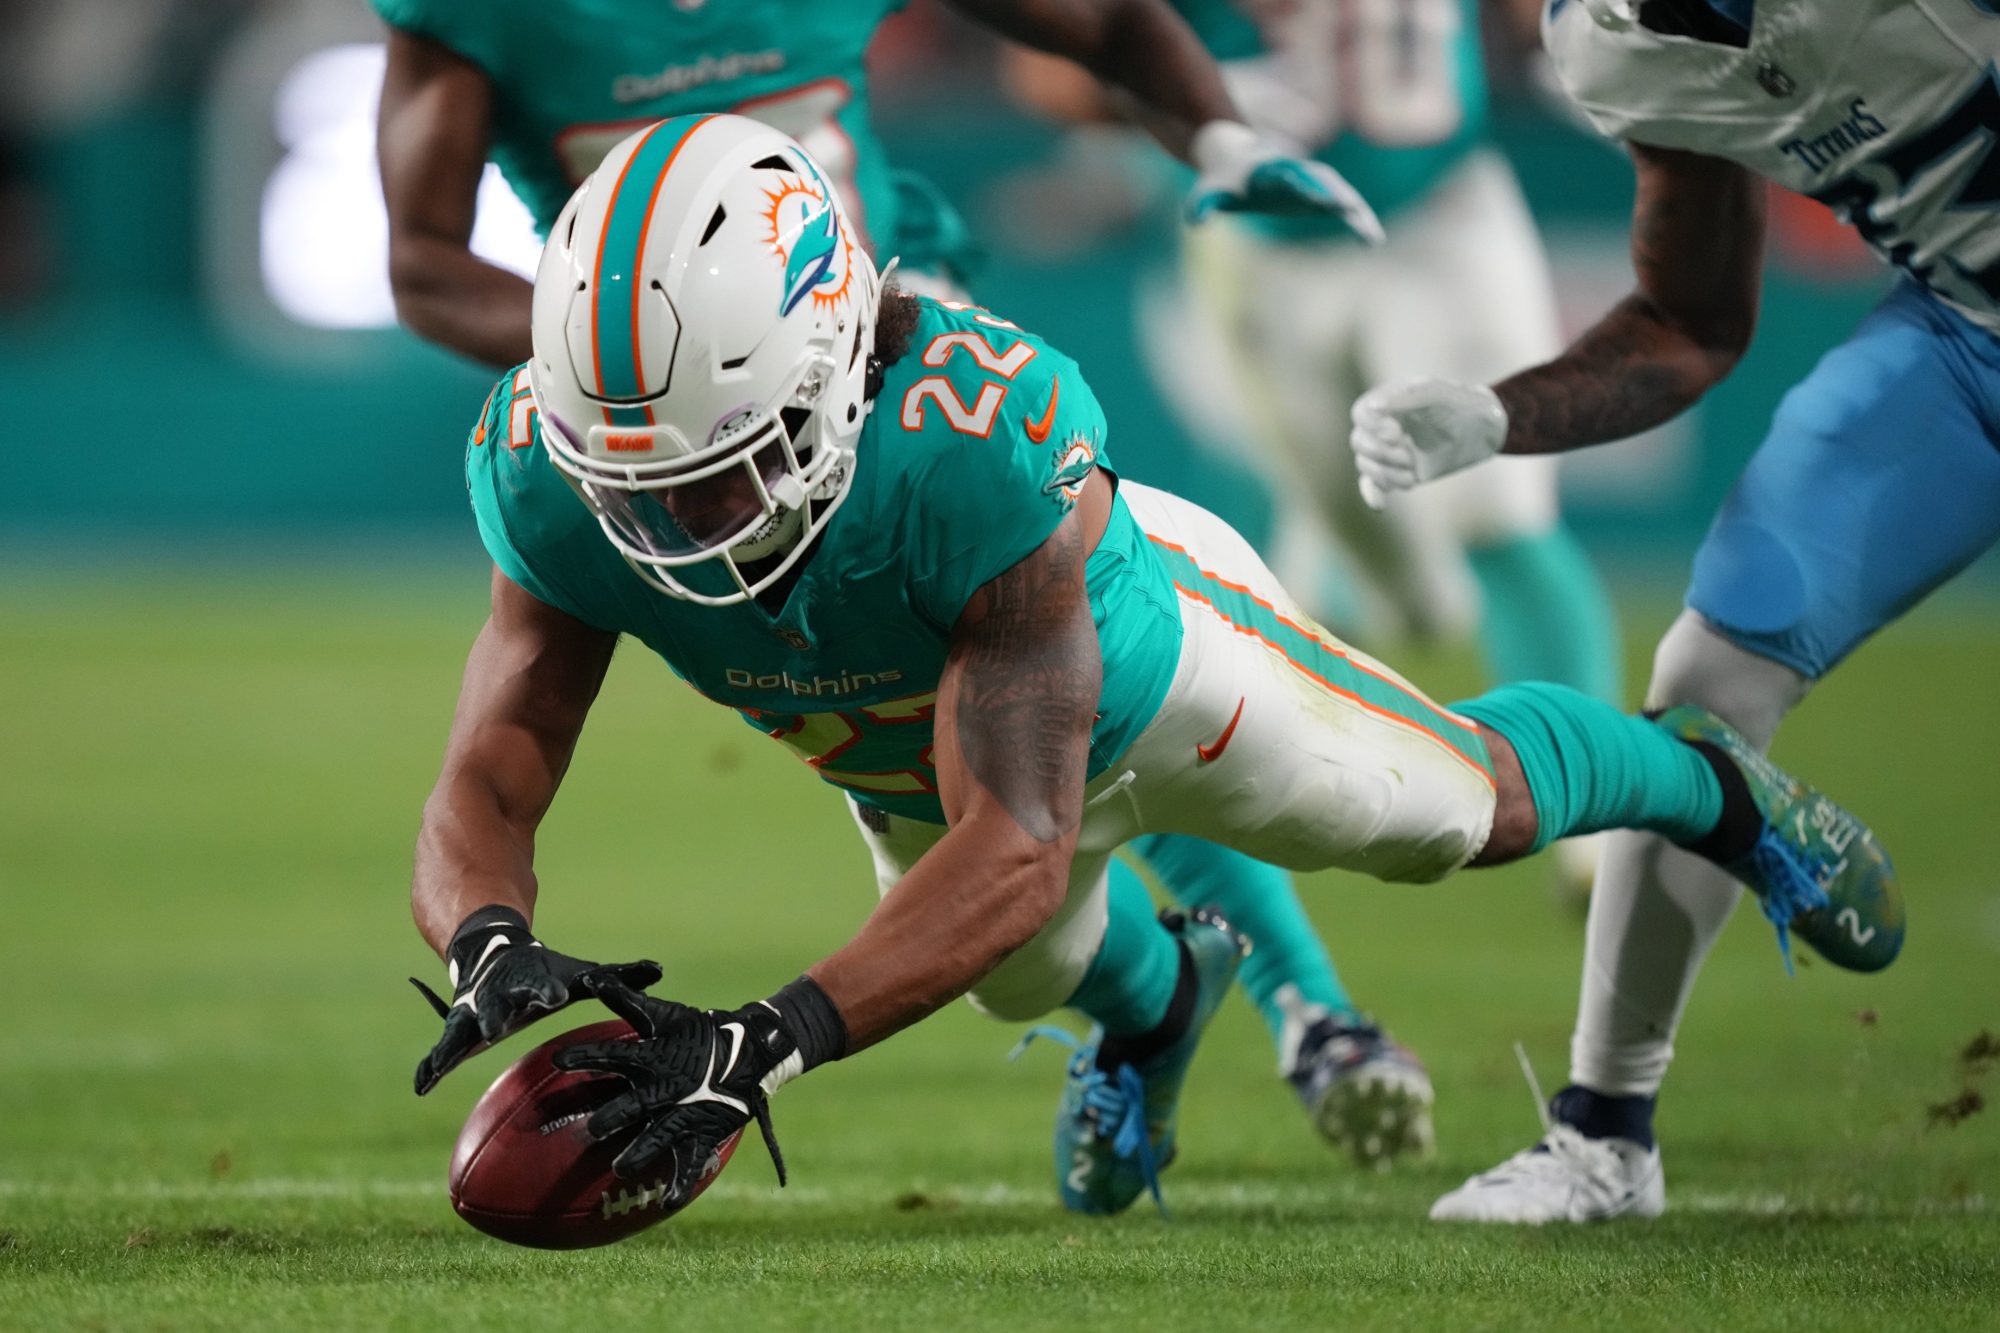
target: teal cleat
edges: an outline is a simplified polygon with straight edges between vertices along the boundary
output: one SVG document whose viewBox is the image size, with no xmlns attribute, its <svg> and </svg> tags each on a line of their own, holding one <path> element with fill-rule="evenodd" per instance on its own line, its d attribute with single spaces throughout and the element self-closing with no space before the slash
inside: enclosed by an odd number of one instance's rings
<svg viewBox="0 0 2000 1333">
<path fill-rule="evenodd" d="M 1201 908 L 1186 916 L 1170 910 L 1161 920 L 1182 942 L 1184 967 L 1192 967 L 1195 982 L 1193 1006 L 1185 1033 L 1169 1046 L 1136 1064 L 1120 1062 L 1110 1069 L 1100 1065 L 1103 1030 L 1098 1026 L 1081 1042 L 1061 1028 L 1041 1026 L 1031 1029 L 1014 1054 L 1038 1036 L 1049 1036 L 1073 1048 L 1054 1132 L 1054 1158 L 1059 1196 L 1068 1210 L 1097 1215 L 1119 1214 L 1147 1191 L 1165 1214 L 1157 1174 L 1174 1159 L 1176 1116 L 1181 1087 L 1200 1039 L 1251 947 L 1213 908 Z"/>
<path fill-rule="evenodd" d="M 1898 955 L 1905 935 L 1905 913 L 1900 885 L 1888 856 L 1865 825 L 1818 790 L 1785 773 L 1718 716 L 1695 706 L 1680 706 L 1656 715 L 1655 723 L 1679 739 L 1720 755 L 1740 774 L 1764 827 L 1748 854 L 1717 863 L 1757 893 L 1764 915 L 1775 925 L 1788 971 L 1792 968 L 1788 932 L 1794 932 L 1830 963 L 1853 971 L 1872 972 L 1887 967 Z"/>
</svg>

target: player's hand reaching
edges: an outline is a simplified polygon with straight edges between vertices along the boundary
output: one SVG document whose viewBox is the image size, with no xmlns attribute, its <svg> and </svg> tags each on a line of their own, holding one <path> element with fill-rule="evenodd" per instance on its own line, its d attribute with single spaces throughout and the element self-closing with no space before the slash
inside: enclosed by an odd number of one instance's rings
<svg viewBox="0 0 2000 1333">
<path fill-rule="evenodd" d="M 1373 389 L 1358 399 L 1353 410 L 1350 443 L 1356 458 L 1361 493 L 1371 508 L 1384 509 L 1389 495 L 1477 464 L 1499 452 L 1506 440 L 1509 419 L 1497 395 L 1484 385 L 1427 378 L 1396 382 Z"/>
<path fill-rule="evenodd" d="M 732 1011 L 702 1010 L 644 995 L 613 977 L 592 977 L 592 993 L 636 1030 L 639 1039 L 577 1043 L 556 1053 L 553 1063 L 562 1070 L 603 1072 L 623 1079 L 630 1088 L 600 1107 L 586 1125 L 592 1137 L 600 1140 L 639 1128 L 613 1162 L 613 1171 L 626 1180 L 650 1174 L 671 1176 L 673 1197 L 684 1197 L 725 1142 L 756 1119 L 782 1185 L 787 1176 L 769 1117 L 768 1098 L 780 1085 L 817 1064 L 845 1053 L 846 1027 L 816 983 L 802 977 L 770 998 Z"/>
<path fill-rule="evenodd" d="M 444 1032 L 416 1068 L 414 1082 L 417 1095 L 427 1094 L 443 1076 L 468 1057 L 544 1016 L 591 994 L 591 983 L 601 980 L 638 988 L 655 984 L 663 975 L 658 963 L 647 961 L 610 965 L 595 964 L 548 949 L 533 937 L 524 918 L 512 909 L 490 906 L 472 914 L 459 926 L 445 954 L 455 994 L 449 1004 L 416 977 L 410 979 L 444 1021 Z"/>
<path fill-rule="evenodd" d="M 1184 205 L 1188 222 L 1199 223 L 1216 211 L 1260 213 L 1277 216 L 1336 216 L 1355 234 L 1372 245 L 1385 239 L 1381 223 L 1363 196 L 1331 167 L 1312 159 L 1285 142 L 1239 123 L 1218 120 L 1200 128 L 1191 143 L 1190 158 L 1200 174 Z"/>
</svg>

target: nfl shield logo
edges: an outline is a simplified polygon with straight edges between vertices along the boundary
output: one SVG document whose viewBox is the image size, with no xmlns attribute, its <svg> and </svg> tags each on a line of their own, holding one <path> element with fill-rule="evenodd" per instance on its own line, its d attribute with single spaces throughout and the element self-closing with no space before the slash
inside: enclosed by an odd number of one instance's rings
<svg viewBox="0 0 2000 1333">
<path fill-rule="evenodd" d="M 804 651 L 808 646 L 808 640 L 802 632 L 794 628 L 786 627 L 778 631 L 780 637 L 786 645 L 796 651 Z"/>
</svg>

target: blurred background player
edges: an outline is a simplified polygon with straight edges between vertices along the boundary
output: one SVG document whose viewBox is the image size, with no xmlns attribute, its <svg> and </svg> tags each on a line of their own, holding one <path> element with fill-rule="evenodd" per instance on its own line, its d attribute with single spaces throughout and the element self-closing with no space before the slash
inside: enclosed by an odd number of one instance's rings
<svg viewBox="0 0 2000 1333">
<path fill-rule="evenodd" d="M 1630 225 L 1636 288 L 1558 357 L 1491 386 L 1431 378 L 1382 386 L 1357 403 L 1351 436 L 1365 484 L 1378 498 L 1504 454 L 1550 454 L 1627 436 L 1683 412 L 1732 370 L 1749 345 L 1759 311 L 1768 179 L 1828 204 L 1902 274 L 1878 308 L 1789 393 L 1696 555 L 1684 611 L 1657 647 L 1648 706 L 1702 705 L 1725 717 L 1761 748 L 1816 682 L 1872 634 L 1975 560 L 2000 532 L 2000 242 L 1992 151 L 2000 119 L 2000 20 L 1982 7 L 1778 0 L 1555 0 L 1543 31 L 1554 70 L 1586 117 L 1628 146 L 1639 176 Z M 1740 896 L 1730 876 L 1643 835 L 1612 837 L 1593 899 L 1570 1073 L 1543 1141 L 1438 1201 L 1434 1218 L 1534 1223 L 1660 1213 L 1666 1201 L 1652 1114 L 1694 978 Z"/>
<path fill-rule="evenodd" d="M 518 363 L 528 354 L 528 281 L 474 256 L 469 246 L 479 177 L 490 156 L 545 233 L 565 199 L 613 145 L 644 124 L 678 114 L 725 111 L 751 116 L 797 137 L 823 161 L 836 189 L 853 204 L 858 235 L 883 262 L 899 254 L 906 232 L 921 239 L 954 232 L 934 192 L 892 171 L 870 124 L 865 52 L 898 0 L 829 5 L 786 0 L 603 4 L 577 0 L 371 0 L 391 29 L 377 143 L 390 222 L 391 272 L 401 319 L 416 332 L 495 367 Z M 1212 61 L 1162 0 L 952 0 L 956 8 L 1003 34 L 1072 59 L 1148 107 L 1159 138 L 1200 170 L 1199 190 L 1221 209 L 1353 213 L 1362 227 L 1373 225 L 1364 203 L 1331 172 L 1294 160 L 1283 144 L 1243 128 Z M 911 267 L 927 268 L 942 255 L 912 254 Z M 921 214 L 903 223 L 906 205 Z"/>
<path fill-rule="evenodd" d="M 1487 93 L 1478 10 L 1472 0 L 1321 0 L 1173 0 L 1221 65 L 1237 104 L 1256 128 L 1305 147 L 1355 185 L 1384 219 L 1387 241 L 1365 246 L 1336 219 L 1238 215 L 1183 230 L 1186 279 L 1225 359 L 1230 416 L 1269 481 L 1277 519 L 1271 562 L 1288 588 L 1321 589 L 1334 552 L 1360 603 L 1347 615 L 1316 607 L 1357 640 L 1478 638 L 1493 681 L 1552 680 L 1615 703 L 1620 687 L 1619 639 L 1610 600 L 1584 550 L 1560 521 L 1554 460 L 1508 458 L 1375 511 L 1358 496 L 1352 454 L 1338 443 L 1355 399 L 1371 385 L 1421 373 L 1485 379 L 1550 356 L 1561 344 L 1548 262 L 1509 165 L 1486 140 Z M 1038 104 L 1068 111 L 1092 102 L 1073 68 L 1032 56 L 1016 63 L 1016 80 Z M 1595 869 L 1597 839 L 1558 847 L 1558 890 L 1580 901 Z"/>
<path fill-rule="evenodd" d="M 868 249 L 918 288 L 956 285 L 965 228 L 947 204 L 921 181 L 892 170 L 870 124 L 865 51 L 894 4 L 711 3 L 592 5 L 576 0 L 372 0 L 391 28 L 378 134 L 397 310 L 410 329 L 477 360 L 504 367 L 528 357 L 531 283 L 470 249 L 480 177 L 490 156 L 545 233 L 576 185 L 632 130 L 667 116 L 734 110 L 794 136 L 822 161 Z M 1257 943 L 1241 977 L 1277 1045 L 1278 1065 L 1321 1132 L 1361 1162 L 1378 1165 L 1430 1146 L 1432 1089 L 1422 1063 L 1353 1005 L 1286 872 L 1201 840 L 1159 835 L 1134 847 L 1184 906 L 1213 905 Z M 1075 0 L 1061 4 L 955 0 L 956 7 L 1007 35 L 1075 61 L 1140 103 L 1161 142 L 1187 155 L 1198 171 L 1189 206 L 1204 212 L 1252 209 L 1343 216 L 1342 230 L 1377 234 L 1372 215 L 1332 169 L 1297 159 L 1278 139 L 1240 124 L 1213 60 L 1163 0 Z M 1113 869 L 1117 899 L 1143 911 L 1145 888 L 1122 862 Z"/>
</svg>

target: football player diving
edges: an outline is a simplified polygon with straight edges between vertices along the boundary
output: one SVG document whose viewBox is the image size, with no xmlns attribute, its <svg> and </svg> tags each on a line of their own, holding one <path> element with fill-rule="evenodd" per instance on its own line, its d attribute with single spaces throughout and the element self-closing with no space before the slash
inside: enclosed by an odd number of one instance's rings
<svg viewBox="0 0 2000 1333">
<path fill-rule="evenodd" d="M 571 193 L 610 148 L 639 127 L 682 113 L 739 112 L 785 131 L 807 147 L 846 207 L 854 242 L 884 265 L 894 255 L 904 288 L 949 293 L 961 277 L 967 229 L 936 191 L 910 173 L 893 171 L 871 125 L 866 51 L 894 3 L 807 4 L 797 0 L 733 0 L 730 4 L 672 5 L 643 0 L 373 0 L 391 28 L 377 140 L 390 228 L 391 280 L 402 320 L 420 335 L 498 368 L 521 363 L 531 352 L 530 283 L 474 254 L 470 245 L 481 175 L 490 154 L 545 236 Z M 1130 846 L 1180 904 L 1214 904 L 1258 944 L 1238 975 L 1277 1046 L 1277 1063 L 1321 1134 L 1375 1166 L 1430 1145 L 1432 1089 L 1422 1064 L 1356 1007 L 1284 871 L 1201 840 L 1160 833 Z M 1327 226 L 1378 236 L 1372 213 L 1332 167 L 1299 157 L 1281 140 L 1243 125 L 1211 57 L 1164 0 L 955 0 L 956 8 L 1013 38 L 1074 59 L 1137 106 L 1162 138 L 1197 166 L 1189 210 L 1323 216 Z M 1135 870 L 1121 860 L 1110 870 L 1122 893 L 1143 892 Z"/>
<path fill-rule="evenodd" d="M 1648 705 L 1710 709 L 1761 753 L 1784 717 L 1847 654 L 1993 545 L 2000 523 L 2000 239 L 1992 146 L 2000 127 L 2000 18 L 1986 5 L 1804 0 L 1552 0 L 1542 30 L 1553 70 L 1584 116 L 1628 147 L 1638 175 L 1631 229 L 1636 288 L 1557 357 L 1491 385 L 1431 379 L 1384 385 L 1356 403 L 1351 440 L 1364 488 L 1379 499 L 1495 455 L 1549 455 L 1638 433 L 1683 412 L 1734 367 L 1751 340 L 1759 299 L 1767 179 L 1827 203 L 1901 273 L 1883 302 L 1788 395 L 1695 556 L 1685 610 L 1657 647 Z M 1437 1201 L 1433 1217 L 1533 1224 L 1661 1213 L 1666 1195 L 1652 1119 L 1679 1021 L 1701 963 L 1735 907 L 1740 876 L 1645 832 L 1611 838 L 1593 894 L 1569 1084 L 1554 1097 L 1544 1140 Z M 1882 946 L 1870 920 L 1846 923 L 1853 949 Z"/>
<path fill-rule="evenodd" d="M 1448 709 L 1311 622 L 1232 528 L 1194 504 L 1117 476 L 1102 413 L 1078 365 L 1003 317 L 885 287 L 820 168 L 793 139 L 757 122 L 724 114 L 665 120 L 616 146 L 556 219 L 534 287 L 533 358 L 497 384 L 467 447 L 467 484 L 493 569 L 491 615 L 472 647 L 439 781 L 424 810 L 412 892 L 417 927 L 450 966 L 442 1040 L 418 1070 L 420 1092 L 478 1046 L 589 994 L 632 1022 L 641 1039 L 566 1047 L 557 1064 L 618 1075 L 629 1086 L 590 1119 L 593 1134 L 621 1136 L 616 1170 L 680 1196 L 720 1142 L 756 1119 L 770 1138 L 768 1097 L 815 1066 L 860 1052 L 962 995 L 1003 1021 L 1075 1008 L 1104 1032 L 1092 1059 L 1071 1062 L 1055 1137 L 1057 1186 L 1070 1208 L 1115 1213 L 1151 1189 L 1175 1150 L 1175 1116 L 1188 1059 L 1239 964 L 1243 938 L 1219 913 L 1169 914 L 1110 891 L 1106 863 L 1119 844 L 1151 832 L 1193 834 L 1292 869 L 1344 868 L 1403 883 L 1528 855 L 1556 838 L 1613 827 L 1648 828 L 1752 884 L 1770 914 L 1838 966 L 1884 966 L 1902 932 L 1902 896 L 1885 853 L 1857 819 L 1767 762 L 1735 730 L 1696 706 L 1638 719 L 1564 686 L 1517 682 Z M 644 642 L 691 686 L 790 748 L 844 795 L 877 866 L 881 900 L 853 937 L 771 996 L 728 1011 L 644 995 L 653 964 L 598 966 L 548 949 L 530 933 L 537 889 L 531 849 L 620 636 Z"/>
</svg>

